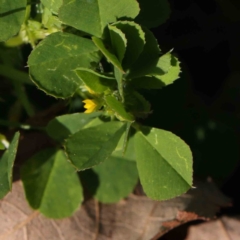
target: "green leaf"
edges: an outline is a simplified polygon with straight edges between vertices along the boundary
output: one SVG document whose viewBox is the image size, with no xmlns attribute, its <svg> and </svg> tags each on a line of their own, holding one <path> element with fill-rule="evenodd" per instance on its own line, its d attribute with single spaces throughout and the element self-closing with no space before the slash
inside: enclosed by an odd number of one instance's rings
<svg viewBox="0 0 240 240">
<path fill-rule="evenodd" d="M 110 88 L 114 87 L 116 84 L 115 79 L 112 77 L 108 77 L 104 75 L 98 73 L 90 69 L 83 68 L 79 68 L 75 70 L 78 76 L 86 86 L 94 92 L 97 93 L 102 93 Z"/>
<path fill-rule="evenodd" d="M 133 22 L 127 21 L 121 21 L 117 22 L 112 25 L 114 26 L 121 30 L 124 34 L 127 40 L 127 46 L 126 50 L 122 64 L 124 69 L 128 69 L 137 59 L 143 50 L 145 43 L 145 36 L 144 32 L 139 25 Z"/>
<path fill-rule="evenodd" d="M 63 2 L 63 0 L 41 0 L 41 1 L 45 7 L 46 7 L 53 12 L 53 13 L 58 14 L 58 11 Z"/>
<path fill-rule="evenodd" d="M 14 136 L 13 139 L 10 144 L 9 147 L 4 153 L 0 159 L 0 199 L 4 197 L 12 188 L 12 171 L 17 150 L 19 138 L 20 135 L 18 131 Z"/>
<path fill-rule="evenodd" d="M 136 166 L 135 159 L 134 138 L 132 137 L 129 139 L 125 153 L 123 153 L 123 149 L 124 141 L 125 136 L 123 135 L 119 141 L 117 146 L 115 150 L 109 158 L 101 164 L 89 170 L 81 172 L 81 178 L 90 193 L 94 195 L 95 198 L 104 203 L 112 203 L 117 202 L 121 199 L 128 196 L 133 190 L 138 180 L 138 174 Z"/>
<path fill-rule="evenodd" d="M 150 34 L 148 34 L 148 38 L 152 41 L 148 41 L 150 42 L 152 46 L 147 47 L 148 45 L 147 43 L 146 49 L 139 58 L 135 66 L 134 64 L 127 77 L 128 78 L 134 78 L 143 76 L 148 75 L 153 75 L 157 76 L 159 75 L 161 76 L 165 74 L 169 71 L 172 66 L 172 56 L 170 52 L 168 52 L 164 54 L 160 57 L 156 57 L 159 53 L 159 48 L 157 51 L 156 45 L 156 41 L 157 40 L 153 41 L 154 39 L 152 37 L 150 38 Z M 149 48 L 149 56 L 147 52 Z M 155 42 L 155 48 L 154 46 L 154 42 Z"/>
<path fill-rule="evenodd" d="M 135 78 L 130 81 L 130 85 L 134 88 L 138 88 L 137 89 L 141 88 L 146 89 L 160 89 L 166 85 L 158 78 L 153 76 L 145 76 L 143 77 Z"/>
<path fill-rule="evenodd" d="M 123 147 L 123 155 L 125 154 L 126 150 L 128 143 L 127 145 L 128 141 L 129 135 L 131 131 L 131 127 L 133 123 L 134 122 L 127 122 L 126 124 L 126 128 L 124 136 Z"/>
<path fill-rule="evenodd" d="M 173 57 L 170 52 L 167 52 L 167 53 L 161 56 L 158 61 L 156 67 L 153 68 L 151 74 L 156 75 L 162 75 L 166 73 L 168 73 L 168 72 L 172 66 L 172 57 Z"/>
<path fill-rule="evenodd" d="M 176 57 L 174 56 L 172 56 L 171 59 L 171 67 L 166 74 L 159 76 L 155 75 L 155 77 L 157 77 L 160 81 L 164 83 L 165 86 L 171 84 L 180 77 L 179 76 L 179 75 L 181 71 L 180 64 L 180 63 Z"/>
<path fill-rule="evenodd" d="M 101 113 L 99 112 L 95 112 L 90 114 L 80 113 L 68 114 L 60 116 L 57 117 L 50 121 L 47 126 L 46 129 L 47 132 L 50 137 L 57 141 L 62 142 L 72 134 L 80 130 L 90 122 L 97 117 L 101 115 Z"/>
<path fill-rule="evenodd" d="M 192 185 L 192 155 L 190 150 L 186 143 L 174 134 L 170 132 L 154 128 L 144 127 L 141 132 L 138 132 L 135 136 L 135 146 L 137 166 L 141 183 L 147 196 L 155 200 L 164 200 L 175 197 L 187 191 Z"/>
<path fill-rule="evenodd" d="M 120 138 L 125 130 L 125 124 L 120 122 L 108 122 L 103 124 L 81 130 L 77 132 L 71 136 L 66 140 L 65 146 L 65 150 L 67 155 L 69 159 L 75 167 L 79 170 L 84 170 L 92 167 L 104 161 L 109 157 L 116 147 Z"/>
<path fill-rule="evenodd" d="M 105 116 L 101 116 L 101 115 L 99 117 L 95 118 L 87 123 L 82 129 L 90 128 L 93 127 L 98 126 L 109 121 L 111 119 L 107 119 Z M 98 112 L 98 114 L 103 114 L 102 113 L 102 112 Z M 75 133 L 78 131 L 73 132 Z M 91 112 L 90 114 L 92 114 Z"/>
<path fill-rule="evenodd" d="M 127 92 L 125 96 L 125 107 L 128 111 L 129 112 L 134 115 L 135 118 L 146 118 L 151 112 L 151 106 L 149 102 L 139 93 L 132 88 L 136 87 L 132 85 L 129 86 L 130 91 Z"/>
<path fill-rule="evenodd" d="M 168 72 L 162 75 L 145 76 L 137 78 L 135 78 L 130 81 L 130 85 L 134 88 L 154 89 L 160 89 L 163 87 L 173 83 L 173 82 L 179 78 L 180 68 L 180 63 L 176 57 L 172 56 L 171 57 L 171 65 L 169 69 L 168 68 Z M 166 69 L 167 69 L 168 64 L 166 64 L 167 61 L 163 62 L 163 63 L 158 65 L 166 66 L 165 70 Z"/>
<path fill-rule="evenodd" d="M 83 181 L 86 185 L 87 189 L 93 194 L 96 199 L 103 203 L 113 203 L 117 202 L 123 198 L 128 196 L 133 190 L 137 183 L 138 179 L 138 174 L 135 162 L 126 160 L 123 156 L 121 157 L 116 157 L 110 156 L 106 161 L 90 170 L 84 171 L 81 174 Z M 92 176 L 95 175 L 95 178 Z M 95 180 L 97 177 L 97 181 Z"/>
<path fill-rule="evenodd" d="M 92 37 L 92 39 L 94 43 L 97 47 L 102 53 L 110 63 L 111 63 L 122 72 L 124 73 L 123 69 L 122 68 L 121 64 L 115 55 L 108 50 L 105 46 L 102 40 L 98 38 L 94 37 Z"/>
<path fill-rule="evenodd" d="M 127 40 L 124 33 L 121 30 L 114 26 L 110 25 L 108 27 L 111 40 L 111 44 L 113 51 L 117 57 L 120 62 L 121 63 L 124 57 L 126 50 L 127 44 Z"/>
<path fill-rule="evenodd" d="M 159 25 L 163 23 L 169 18 L 171 10 L 170 7 L 168 0 L 138 0 L 138 1 L 140 5 L 140 9 L 141 9 L 140 13 L 135 20 L 137 22 L 149 28 L 157 27 Z"/>
<path fill-rule="evenodd" d="M 126 111 L 123 104 L 114 97 L 109 95 L 105 97 L 105 101 L 107 105 L 110 109 L 112 111 L 113 111 L 117 118 L 122 121 L 130 121 L 130 122 L 134 121 L 134 118 L 130 113 L 126 112 Z"/>
<path fill-rule="evenodd" d="M 111 156 L 113 157 L 120 158 L 124 158 L 125 160 L 132 161 L 136 162 L 135 147 L 133 133 L 132 135 L 131 133 L 129 138 L 129 135 L 127 139 L 126 149 L 124 149 L 126 135 L 123 134 L 119 141 L 117 146 L 115 150 L 112 154 Z M 130 134 L 132 130 L 134 129 L 132 128 L 130 128 Z"/>
<path fill-rule="evenodd" d="M 22 167 L 21 172 L 21 176 L 23 183 L 27 200 L 32 208 L 38 210 L 47 217 L 54 218 L 62 218 L 71 216 L 79 207 L 83 199 L 82 187 L 77 174 L 72 166 L 68 162 L 62 150 L 50 149 L 45 149 L 30 158 Z"/>
<path fill-rule="evenodd" d="M 118 68 L 114 66 L 114 75 L 117 81 L 118 85 L 118 90 L 120 95 L 122 99 L 122 102 L 124 102 L 124 98 L 123 87 L 123 74 Z"/>
<path fill-rule="evenodd" d="M 80 67 L 91 68 L 93 64 L 99 62 L 100 58 L 98 50 L 92 42 L 91 40 L 70 34 L 57 32 L 50 35 L 47 38 L 40 42 L 38 46 L 34 49 L 30 55 L 28 62 L 30 75 L 33 81 L 40 89 L 53 96 L 61 98 L 67 98 L 72 96 L 81 83 L 80 79 L 73 70 Z"/>
<path fill-rule="evenodd" d="M 127 77 L 130 78 L 142 76 L 146 75 L 150 73 L 152 68 L 156 66 L 159 59 L 160 52 L 161 52 L 159 48 L 158 43 L 151 31 L 144 27 L 142 27 L 143 32 L 144 30 L 146 44 L 145 44 L 142 52 L 137 60 L 130 69 L 129 73 Z"/>
<path fill-rule="evenodd" d="M 128 105 L 129 111 L 134 114 L 135 117 L 139 118 L 143 118 L 143 119 L 147 117 L 151 112 L 151 106 L 150 104 L 142 95 L 135 91 L 132 91 L 130 97 L 129 96 L 127 102 L 131 103 Z"/>
<path fill-rule="evenodd" d="M 48 31 L 56 31 L 57 28 L 60 32 L 62 30 L 62 26 L 61 26 L 62 24 L 58 17 L 52 12 L 54 12 L 53 10 L 51 11 L 47 8 L 45 7 L 44 9 L 41 18 L 42 16 L 42 23 L 44 27 L 48 29 Z M 41 27 L 42 29 L 42 26 Z"/>
<path fill-rule="evenodd" d="M 108 27 L 109 31 L 111 46 L 111 50 L 112 50 L 119 61 L 121 65 L 121 63 L 124 57 L 126 50 L 127 44 L 127 40 L 124 33 L 121 30 L 114 26 L 110 25 Z M 114 74 L 118 84 L 118 90 L 122 99 L 122 101 L 124 101 L 123 86 L 123 75 L 122 66 L 120 70 L 119 67 L 115 66 L 114 67 Z"/>
<path fill-rule="evenodd" d="M 141 77 L 147 75 L 161 76 L 167 73 L 171 69 L 172 65 L 172 56 L 170 52 L 169 52 L 156 59 L 156 58 L 151 61 L 150 59 L 148 64 L 147 62 L 145 66 L 140 65 L 139 67 L 139 71 L 138 72 L 136 67 L 135 69 L 132 73 L 130 72 L 127 78 L 132 78 Z M 143 65 L 145 64 L 143 63 L 142 63 Z"/>
<path fill-rule="evenodd" d="M 27 1 L 25 0 L 0 0 L 0 43 L 1 41 L 5 41 L 7 40 L 18 33 L 25 18 L 26 7 Z"/>
<path fill-rule="evenodd" d="M 65 0 L 61 8 L 60 7 L 59 17 L 63 22 L 77 29 L 98 37 L 101 37 L 107 24 L 110 23 L 115 22 L 119 19 L 126 18 L 134 19 L 138 14 L 140 10 L 138 4 L 136 0 L 110 0 L 112 1 L 106 0 Z"/>
</svg>

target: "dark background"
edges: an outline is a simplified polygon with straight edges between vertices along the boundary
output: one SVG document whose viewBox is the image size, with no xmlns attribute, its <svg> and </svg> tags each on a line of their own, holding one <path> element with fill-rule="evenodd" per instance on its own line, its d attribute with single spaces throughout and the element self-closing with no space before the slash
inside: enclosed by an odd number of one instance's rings
<svg viewBox="0 0 240 240">
<path fill-rule="evenodd" d="M 169 20 L 165 24 L 153 30 L 163 51 L 167 51 L 173 48 L 174 52 L 181 62 L 182 71 L 181 78 L 171 85 L 153 94 L 145 93 L 152 103 L 153 113 L 150 118 L 146 120 L 146 124 L 169 130 L 180 136 L 190 145 L 194 158 L 194 178 L 205 180 L 210 177 L 217 184 L 224 194 L 230 197 L 233 202 L 233 207 L 221 210 L 219 215 L 240 215 L 240 209 L 240 156 L 240 85 L 240 1 L 234 0 L 169 0 L 172 12 Z M 173 239 L 176 235 L 180 239 L 184 239 L 184 235 L 189 224 L 172 231 L 161 239 Z"/>
</svg>

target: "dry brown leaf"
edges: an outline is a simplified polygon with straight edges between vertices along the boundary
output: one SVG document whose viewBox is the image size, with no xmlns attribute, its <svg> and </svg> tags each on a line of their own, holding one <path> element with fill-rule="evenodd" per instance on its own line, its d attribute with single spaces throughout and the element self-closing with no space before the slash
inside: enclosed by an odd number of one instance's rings
<svg viewBox="0 0 240 240">
<path fill-rule="evenodd" d="M 227 217 L 223 217 L 217 220 L 205 223 L 200 224 L 195 226 L 191 226 L 188 231 L 188 234 L 186 240 L 216 240 L 214 239 L 221 240 L 239 240 L 240 238 L 240 219 L 231 218 Z"/>
<path fill-rule="evenodd" d="M 225 206 L 229 204 L 229 200 L 221 194 L 216 189 L 211 183 L 201 184 L 196 189 L 192 189 L 189 193 L 168 201 L 159 202 L 151 200 L 144 196 L 131 195 L 126 199 L 121 201 L 117 204 L 111 204 L 107 205 L 98 203 L 94 200 L 90 200 L 86 201 L 79 211 L 71 218 L 60 220 L 47 219 L 39 213 L 30 209 L 25 199 L 22 184 L 19 180 L 13 184 L 13 190 L 4 199 L 0 201 L 0 240 L 111 240 L 121 240 L 125 239 L 130 240 L 144 240 L 155 239 L 174 227 L 189 221 L 197 219 L 207 219 L 213 217 L 220 206 Z"/>
</svg>

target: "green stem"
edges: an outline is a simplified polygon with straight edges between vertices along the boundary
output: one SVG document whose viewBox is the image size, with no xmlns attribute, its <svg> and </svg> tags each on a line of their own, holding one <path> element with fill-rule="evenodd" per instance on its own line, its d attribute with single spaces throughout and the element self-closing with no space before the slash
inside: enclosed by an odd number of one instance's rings
<svg viewBox="0 0 240 240">
<path fill-rule="evenodd" d="M 13 81 L 13 85 L 15 89 L 15 94 L 16 92 L 17 96 L 25 110 L 29 117 L 33 116 L 35 113 L 32 105 L 29 100 L 24 88 L 24 85 L 21 83 Z"/>
<path fill-rule="evenodd" d="M 41 2 L 39 0 L 37 1 L 33 1 L 31 0 L 27 2 L 27 5 L 32 5 L 39 4 Z"/>
<path fill-rule="evenodd" d="M 33 85 L 33 83 L 31 82 L 29 77 L 28 74 L 22 71 L 20 71 L 10 66 L 6 65 L 0 64 L 0 75 L 1 75 L 10 79 L 14 81 L 19 82 L 25 84 Z"/>
<path fill-rule="evenodd" d="M 141 130 L 140 129 L 140 124 L 139 124 L 136 122 L 135 121 L 132 125 L 133 128 L 137 131 Z"/>
<path fill-rule="evenodd" d="M 133 122 L 127 122 L 126 127 L 126 129 L 124 139 L 122 152 L 123 154 L 124 155 L 126 151 L 128 139 L 131 126 Z"/>
</svg>

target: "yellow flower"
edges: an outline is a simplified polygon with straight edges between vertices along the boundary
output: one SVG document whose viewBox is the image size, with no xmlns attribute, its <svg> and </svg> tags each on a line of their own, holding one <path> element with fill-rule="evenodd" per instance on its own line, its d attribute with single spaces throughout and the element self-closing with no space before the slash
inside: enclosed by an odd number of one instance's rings
<svg viewBox="0 0 240 240">
<path fill-rule="evenodd" d="M 86 109 L 85 112 L 86 113 L 91 113 L 98 109 L 99 105 L 95 100 L 89 99 L 83 100 L 84 104 L 85 102 L 84 108 Z"/>
</svg>

